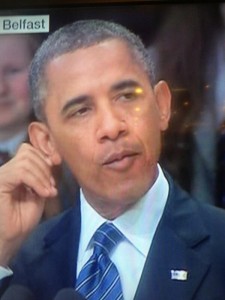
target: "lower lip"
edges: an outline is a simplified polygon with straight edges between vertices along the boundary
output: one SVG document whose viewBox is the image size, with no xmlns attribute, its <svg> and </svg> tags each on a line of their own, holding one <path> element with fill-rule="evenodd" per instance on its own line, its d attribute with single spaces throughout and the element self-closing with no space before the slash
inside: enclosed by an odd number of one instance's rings
<svg viewBox="0 0 225 300">
<path fill-rule="evenodd" d="M 116 171 L 125 171 L 130 168 L 133 164 L 137 157 L 137 155 L 133 155 L 131 156 L 127 156 L 120 160 L 117 160 L 111 163 L 103 165 L 106 167 L 110 169 L 112 169 Z"/>
</svg>

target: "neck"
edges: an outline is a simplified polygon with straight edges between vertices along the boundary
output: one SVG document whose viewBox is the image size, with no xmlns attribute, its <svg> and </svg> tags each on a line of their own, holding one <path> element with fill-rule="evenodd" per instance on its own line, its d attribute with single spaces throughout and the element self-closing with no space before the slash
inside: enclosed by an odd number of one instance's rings
<svg viewBox="0 0 225 300">
<path fill-rule="evenodd" d="M 133 207 L 138 200 L 136 198 L 131 201 L 119 201 L 115 203 L 116 202 L 108 200 L 108 201 L 96 199 L 93 196 L 89 197 L 87 193 L 83 189 L 83 193 L 86 200 L 93 209 L 100 215 L 104 218 L 108 220 L 113 220 L 120 216 L 127 211 L 132 207 Z"/>
<path fill-rule="evenodd" d="M 98 213 L 104 218 L 111 221 L 115 219 L 121 215 L 126 211 L 130 209 L 134 204 L 133 203 L 126 206 L 118 207 L 120 206 L 114 207 L 110 207 L 109 209 L 109 206 L 105 207 L 105 210 L 103 205 L 103 207 L 100 208 L 102 209 L 98 211 L 96 208 L 95 208 Z"/>
</svg>

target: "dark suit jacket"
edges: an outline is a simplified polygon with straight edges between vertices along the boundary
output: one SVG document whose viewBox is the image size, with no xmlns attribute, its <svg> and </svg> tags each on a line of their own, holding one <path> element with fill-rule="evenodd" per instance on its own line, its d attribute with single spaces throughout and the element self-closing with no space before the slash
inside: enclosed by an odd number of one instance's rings
<svg viewBox="0 0 225 300">
<path fill-rule="evenodd" d="M 134 300 L 225 300 L 225 212 L 211 206 L 201 204 L 193 200 L 169 178 L 170 191 L 167 203 L 161 220 L 159 224 L 149 252 L 140 282 Z M 16 259 L 13 265 L 14 275 L 10 284 L 17 283 L 28 286 L 37 296 L 39 300 L 51 300 L 59 290 L 65 287 L 74 287 L 76 278 L 76 264 L 80 231 L 80 215 L 79 200 L 74 208 L 40 226 L 27 243 Z M 187 274 L 187 280 L 177 280 L 171 279 L 171 270 L 185 270 Z"/>
</svg>

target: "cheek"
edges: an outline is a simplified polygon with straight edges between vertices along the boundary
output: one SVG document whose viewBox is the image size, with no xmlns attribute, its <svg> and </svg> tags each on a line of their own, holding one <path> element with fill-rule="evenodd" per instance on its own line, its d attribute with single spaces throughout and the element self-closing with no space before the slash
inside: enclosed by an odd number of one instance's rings
<svg viewBox="0 0 225 300">
<path fill-rule="evenodd" d="M 84 186 L 88 182 L 92 182 L 93 178 L 97 178 L 99 173 L 99 171 L 96 164 L 94 163 L 93 158 L 93 152 L 89 150 L 93 148 L 92 147 L 86 148 L 86 150 L 75 145 L 71 150 L 67 149 L 64 153 L 65 153 L 65 161 L 67 164 L 72 173 L 80 185 Z"/>
<path fill-rule="evenodd" d="M 30 99 L 28 83 L 28 76 L 27 72 L 25 72 L 15 77 L 11 82 L 11 92 L 18 101 L 19 103 L 20 101 L 21 105 L 25 105 L 30 102 Z"/>
<path fill-rule="evenodd" d="M 59 153 L 62 158 L 73 172 L 74 176 L 82 171 L 82 174 L 87 173 L 93 168 L 93 163 L 95 148 L 94 144 L 88 136 L 83 131 L 83 134 L 78 134 L 77 131 L 70 130 L 70 132 L 62 131 L 57 131 L 56 129 L 54 137 L 56 147 Z"/>
<path fill-rule="evenodd" d="M 159 153 L 160 149 L 161 139 L 160 120 L 157 113 L 147 110 L 142 112 L 140 110 L 139 114 L 136 114 L 136 115 L 133 119 L 132 125 L 133 131 L 136 137 L 142 145 L 145 152 L 146 158 L 147 161 L 154 160 L 158 158 Z"/>
</svg>

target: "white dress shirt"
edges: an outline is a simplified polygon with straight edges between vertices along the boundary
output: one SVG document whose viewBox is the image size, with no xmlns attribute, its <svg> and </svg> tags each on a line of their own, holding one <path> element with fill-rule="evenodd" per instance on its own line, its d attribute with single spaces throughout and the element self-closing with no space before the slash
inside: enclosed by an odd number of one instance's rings
<svg viewBox="0 0 225 300">
<path fill-rule="evenodd" d="M 124 298 L 124 300 L 130 300 L 134 298 L 147 256 L 157 227 L 160 220 L 167 200 L 169 189 L 168 183 L 159 165 L 158 166 L 159 174 L 153 186 L 132 208 L 111 222 L 123 233 L 126 239 L 121 242 L 115 249 L 110 256 L 111 259 L 114 263 L 119 271 Z M 98 227 L 107 220 L 102 217 L 89 205 L 81 190 L 81 232 L 77 265 L 77 277 L 83 266 L 91 256 L 93 251 L 91 240 Z"/>
</svg>

